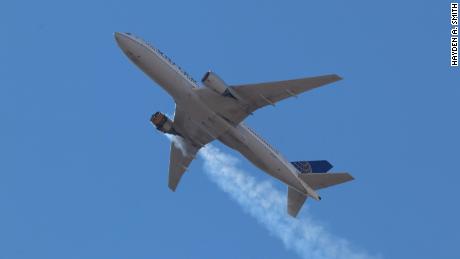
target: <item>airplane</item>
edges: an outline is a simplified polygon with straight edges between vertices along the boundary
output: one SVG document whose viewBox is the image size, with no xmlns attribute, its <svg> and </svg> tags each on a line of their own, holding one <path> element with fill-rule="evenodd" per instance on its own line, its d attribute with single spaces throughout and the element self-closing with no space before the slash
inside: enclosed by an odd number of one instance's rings
<svg viewBox="0 0 460 259">
<path fill-rule="evenodd" d="M 151 116 L 151 121 L 157 129 L 163 133 L 173 135 L 177 141 L 173 141 L 170 147 L 169 180 L 168 187 L 175 192 L 181 178 L 200 149 L 207 144 L 217 139 L 227 146 L 239 152 L 257 167 L 288 186 L 287 211 L 292 217 L 296 217 L 308 196 L 320 201 L 317 190 L 355 179 L 349 173 L 327 173 L 333 167 L 327 160 L 288 162 L 282 155 L 243 122 L 245 118 L 252 114 L 258 109 L 268 105 L 272 105 L 288 97 L 295 97 L 304 92 L 342 79 L 334 74 L 281 81 L 238 85 L 228 85 L 215 73 L 211 71 L 206 72 L 201 81 L 203 86 L 199 85 L 191 76 L 158 49 L 130 33 L 115 32 L 114 36 L 118 45 L 129 59 L 148 76 L 171 95 L 175 102 L 175 111 L 173 121 L 161 112 L 157 112 Z"/>
</svg>

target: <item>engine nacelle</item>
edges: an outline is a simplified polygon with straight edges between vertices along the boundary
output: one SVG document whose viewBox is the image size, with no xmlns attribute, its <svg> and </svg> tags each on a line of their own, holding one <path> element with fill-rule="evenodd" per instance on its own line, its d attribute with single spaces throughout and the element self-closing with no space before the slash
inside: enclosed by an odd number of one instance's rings
<svg viewBox="0 0 460 259">
<path fill-rule="evenodd" d="M 223 94 L 228 87 L 226 84 L 218 75 L 211 71 L 209 71 L 203 76 L 202 81 L 202 83 L 207 87 L 215 91 L 220 94 Z"/>
<path fill-rule="evenodd" d="M 237 95 L 234 92 L 218 75 L 211 71 L 208 71 L 203 77 L 201 81 L 207 87 L 211 89 L 221 95 L 232 98 L 237 99 Z"/>
<path fill-rule="evenodd" d="M 179 135 L 173 127 L 173 122 L 164 114 L 160 112 L 157 112 L 151 116 L 151 121 L 160 132 L 176 135 Z"/>
</svg>

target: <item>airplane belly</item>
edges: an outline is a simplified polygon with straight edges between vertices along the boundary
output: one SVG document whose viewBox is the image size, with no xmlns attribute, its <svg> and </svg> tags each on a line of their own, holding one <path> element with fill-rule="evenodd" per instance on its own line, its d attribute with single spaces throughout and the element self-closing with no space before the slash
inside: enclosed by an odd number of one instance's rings
<svg viewBox="0 0 460 259">
<path fill-rule="evenodd" d="M 305 189 L 295 174 L 283 161 L 282 157 L 275 153 L 262 142 L 251 134 L 245 127 L 239 125 L 231 130 L 230 130 L 219 138 L 220 141 L 226 145 L 238 151 L 257 167 L 273 177 L 303 193 L 306 193 Z"/>
<path fill-rule="evenodd" d="M 268 171 L 269 167 L 260 159 L 253 153 L 251 149 L 246 145 L 245 140 L 242 139 L 241 136 L 236 136 L 236 134 L 231 134 L 234 133 L 226 132 L 228 133 L 224 134 L 218 138 L 222 143 L 231 148 L 237 151 L 247 158 L 250 162 L 260 169 L 264 171 Z"/>
</svg>

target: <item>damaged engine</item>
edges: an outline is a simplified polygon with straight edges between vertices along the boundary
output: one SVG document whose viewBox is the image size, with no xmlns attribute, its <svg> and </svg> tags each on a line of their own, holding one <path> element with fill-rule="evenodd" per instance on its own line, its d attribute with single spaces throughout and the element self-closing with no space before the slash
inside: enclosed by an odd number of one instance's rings
<svg viewBox="0 0 460 259">
<path fill-rule="evenodd" d="M 173 127 L 173 121 L 172 121 L 164 114 L 160 112 L 157 112 L 151 116 L 151 121 L 155 126 L 157 129 L 158 130 L 164 133 L 176 135 L 180 135 Z"/>
</svg>

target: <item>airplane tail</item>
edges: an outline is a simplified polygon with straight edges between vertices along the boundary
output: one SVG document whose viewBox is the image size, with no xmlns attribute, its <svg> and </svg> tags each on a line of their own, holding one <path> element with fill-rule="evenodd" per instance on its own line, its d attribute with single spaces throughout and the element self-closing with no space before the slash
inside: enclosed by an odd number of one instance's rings
<svg viewBox="0 0 460 259">
<path fill-rule="evenodd" d="M 329 171 L 333 166 L 331 163 L 326 160 L 318 160 L 314 161 L 294 161 L 290 163 L 301 173 L 324 173 Z"/>
<path fill-rule="evenodd" d="M 346 173 L 300 173 L 298 176 L 302 181 L 314 190 L 316 190 L 324 188 L 346 182 L 354 179 L 350 174 Z M 291 187 L 288 187 L 288 202 L 287 206 L 288 214 L 294 217 L 296 217 L 303 205 L 308 196 L 301 193 L 297 191 Z"/>
<path fill-rule="evenodd" d="M 315 190 L 316 190 L 343 183 L 355 179 L 348 173 L 313 173 L 311 174 L 299 174 L 299 178 L 308 185 Z"/>
</svg>

